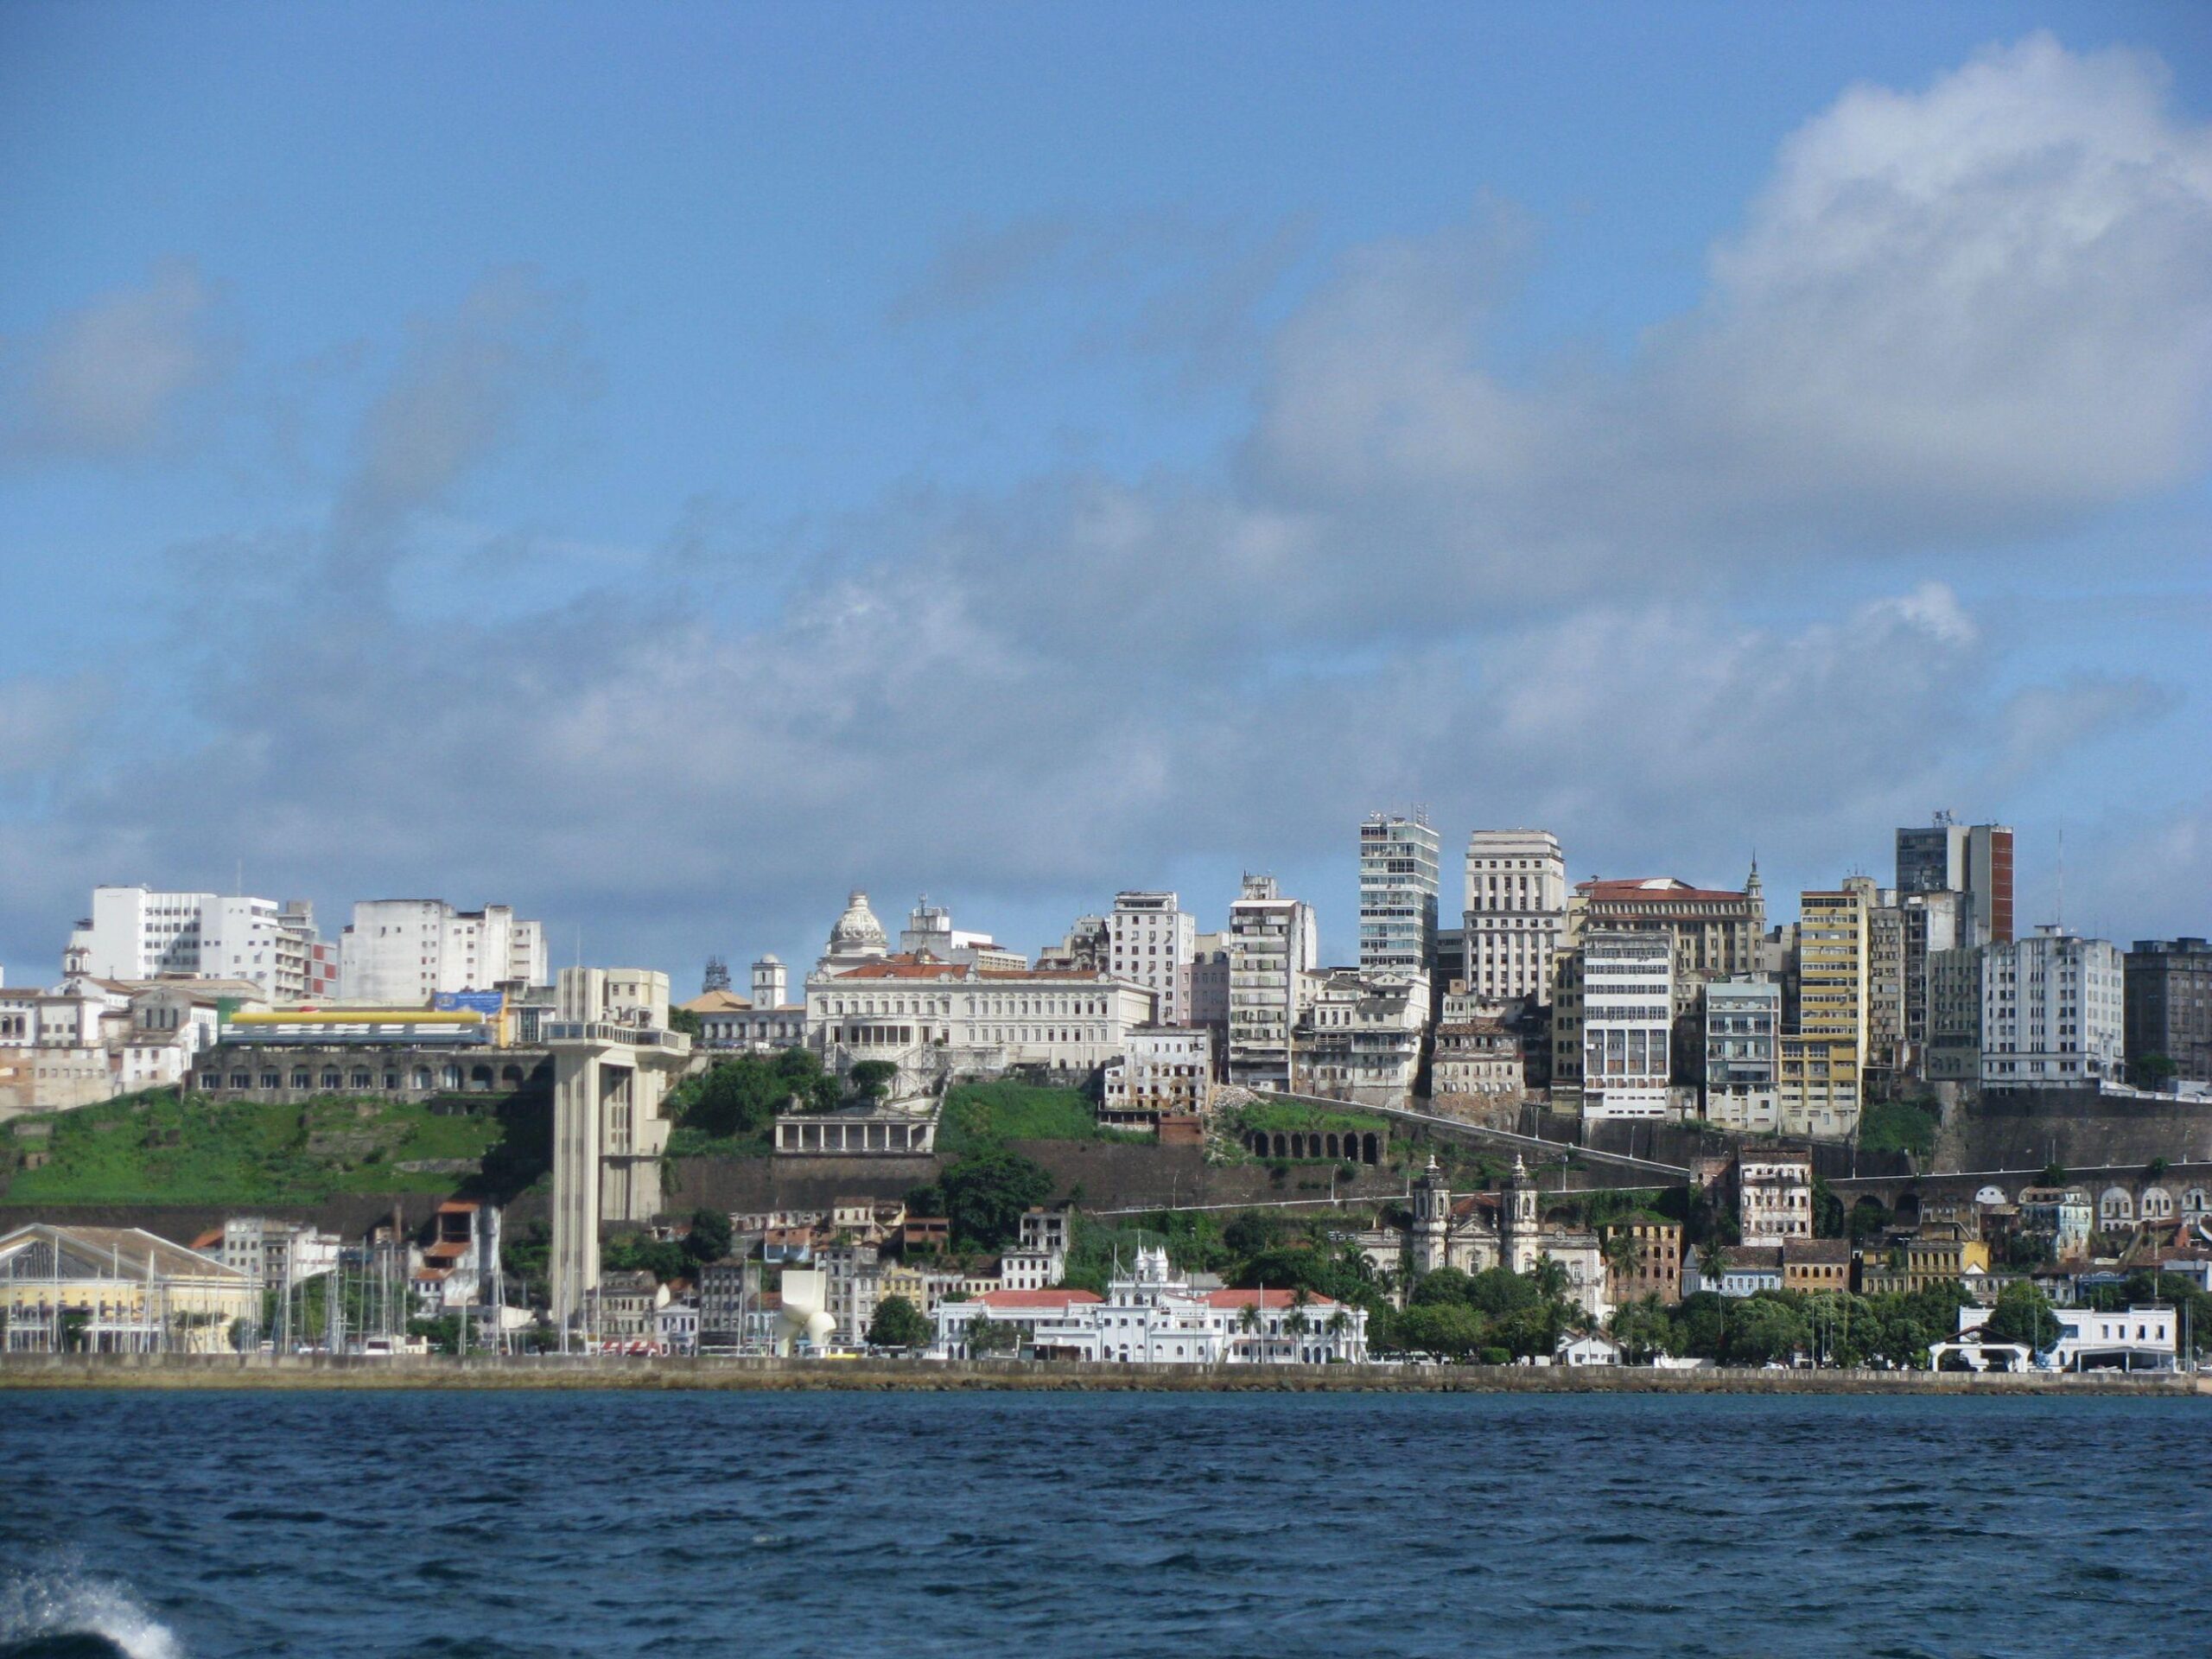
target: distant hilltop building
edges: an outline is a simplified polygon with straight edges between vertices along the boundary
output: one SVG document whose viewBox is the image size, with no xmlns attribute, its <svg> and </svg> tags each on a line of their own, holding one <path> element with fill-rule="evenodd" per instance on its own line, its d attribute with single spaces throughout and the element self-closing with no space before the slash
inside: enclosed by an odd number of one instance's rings
<svg viewBox="0 0 2212 1659">
<path fill-rule="evenodd" d="M 1900 894 L 1951 893 L 1961 894 L 1964 936 L 1957 942 L 1962 946 L 2010 943 L 2014 936 L 2014 832 L 2010 827 L 1991 823 L 1969 826 L 1955 823 L 1948 812 L 1939 812 L 1929 826 L 1900 828 L 1896 833 L 1897 889 Z"/>
<path fill-rule="evenodd" d="M 441 899 L 381 899 L 358 902 L 340 940 L 339 993 L 346 1001 L 397 1007 L 426 1005 L 437 994 L 488 989 L 507 984 L 536 986 L 549 983 L 548 952 L 542 923 L 516 918 L 511 906 L 493 905 L 478 911 L 461 911 Z"/>
<path fill-rule="evenodd" d="M 319 938 L 310 903 L 201 893 L 155 892 L 143 886 L 99 886 L 92 892 L 91 913 L 73 931 L 64 966 L 65 975 L 126 982 L 173 976 L 251 982 L 271 1001 L 299 1001 L 327 996 L 334 990 L 339 975 L 335 953 Z"/>
</svg>

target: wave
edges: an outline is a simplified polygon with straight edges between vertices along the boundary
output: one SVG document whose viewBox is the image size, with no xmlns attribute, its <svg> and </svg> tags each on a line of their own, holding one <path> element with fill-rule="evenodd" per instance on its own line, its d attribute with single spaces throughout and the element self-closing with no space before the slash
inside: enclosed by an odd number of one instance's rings
<svg viewBox="0 0 2212 1659">
<path fill-rule="evenodd" d="M 173 1631 L 149 1612 L 125 1586 L 111 1581 L 67 1573 L 20 1576 L 0 1586 L 0 1659 L 182 1659 L 184 1650 Z"/>
</svg>

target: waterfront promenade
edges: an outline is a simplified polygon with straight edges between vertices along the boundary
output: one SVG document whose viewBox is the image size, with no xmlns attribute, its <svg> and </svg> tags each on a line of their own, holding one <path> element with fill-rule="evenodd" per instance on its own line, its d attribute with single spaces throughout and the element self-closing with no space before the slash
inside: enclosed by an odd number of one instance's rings
<svg viewBox="0 0 2212 1659">
<path fill-rule="evenodd" d="M 759 1357 L 639 1359 L 555 1356 L 509 1358 L 47 1355 L 0 1357 L 0 1389 L 542 1389 L 832 1391 L 1587 1393 L 2212 1395 L 2212 1376 L 2190 1373 L 1986 1374 L 1872 1370 L 1732 1369 L 1657 1370 L 1647 1368 L 1453 1365 L 1239 1365 L 1217 1368 L 1070 1362 L 786 1359 Z"/>
</svg>

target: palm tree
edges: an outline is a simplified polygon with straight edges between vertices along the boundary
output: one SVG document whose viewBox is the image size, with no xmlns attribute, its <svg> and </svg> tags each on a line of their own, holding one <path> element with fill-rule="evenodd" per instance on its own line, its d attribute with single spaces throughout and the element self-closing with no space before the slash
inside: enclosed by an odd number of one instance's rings
<svg viewBox="0 0 2212 1659">
<path fill-rule="evenodd" d="M 1541 1254 L 1532 1265 L 1529 1275 L 1548 1302 L 1557 1302 L 1564 1298 L 1569 1284 L 1569 1275 L 1565 1266 L 1546 1254 Z"/>
<path fill-rule="evenodd" d="M 1617 1225 L 1606 1230 L 1603 1246 L 1603 1255 L 1607 1267 L 1617 1281 L 1628 1278 L 1639 1265 L 1641 1251 L 1637 1240 L 1625 1227 Z"/>
<path fill-rule="evenodd" d="M 1263 1320 L 1259 1304 L 1256 1300 L 1243 1306 L 1238 1319 L 1238 1328 L 1249 1337 L 1258 1332 L 1262 1328 Z"/>
<path fill-rule="evenodd" d="M 1351 1326 L 1351 1321 L 1348 1312 L 1340 1306 L 1331 1315 L 1325 1323 L 1325 1329 L 1334 1344 L 1340 1347 L 1344 1335 Z"/>
<path fill-rule="evenodd" d="M 1310 1294 L 1303 1286 L 1294 1291 L 1292 1312 L 1286 1322 L 1285 1329 L 1295 1343 L 1300 1343 L 1313 1327 L 1306 1309 L 1310 1304 Z"/>
<path fill-rule="evenodd" d="M 1700 1250 L 1699 1268 L 1700 1289 L 1711 1288 L 1717 1293 L 1726 1271 L 1727 1259 L 1725 1247 L 1716 1238 L 1707 1243 Z"/>
</svg>

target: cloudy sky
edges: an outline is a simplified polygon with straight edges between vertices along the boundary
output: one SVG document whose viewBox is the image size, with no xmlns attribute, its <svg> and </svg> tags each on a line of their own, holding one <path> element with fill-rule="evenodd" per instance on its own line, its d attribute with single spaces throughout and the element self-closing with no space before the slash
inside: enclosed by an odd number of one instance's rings
<svg viewBox="0 0 2212 1659">
<path fill-rule="evenodd" d="M 1370 810 L 1424 805 L 1453 855 L 1476 825 L 1552 827 L 1574 874 L 1738 881 L 1755 850 L 1772 897 L 1890 866 L 1892 830 L 1942 808 L 2018 827 L 2024 918 L 2069 921 L 2118 938 L 2212 929 L 2212 16 L 2196 5 L 1265 7 L 189 8 L 11 4 L 0 25 L 0 958 L 12 983 L 46 978 L 96 881 L 312 896 L 333 923 L 355 897 L 434 894 L 543 915 L 564 957 L 662 965 L 689 991 L 707 954 L 810 960 L 852 885 L 893 925 L 918 890 L 1029 950 L 1125 886 L 1171 886 L 1217 925 L 1242 868 L 1270 868 L 1319 906 L 1331 954 L 1351 952 L 1356 822 Z"/>
</svg>

